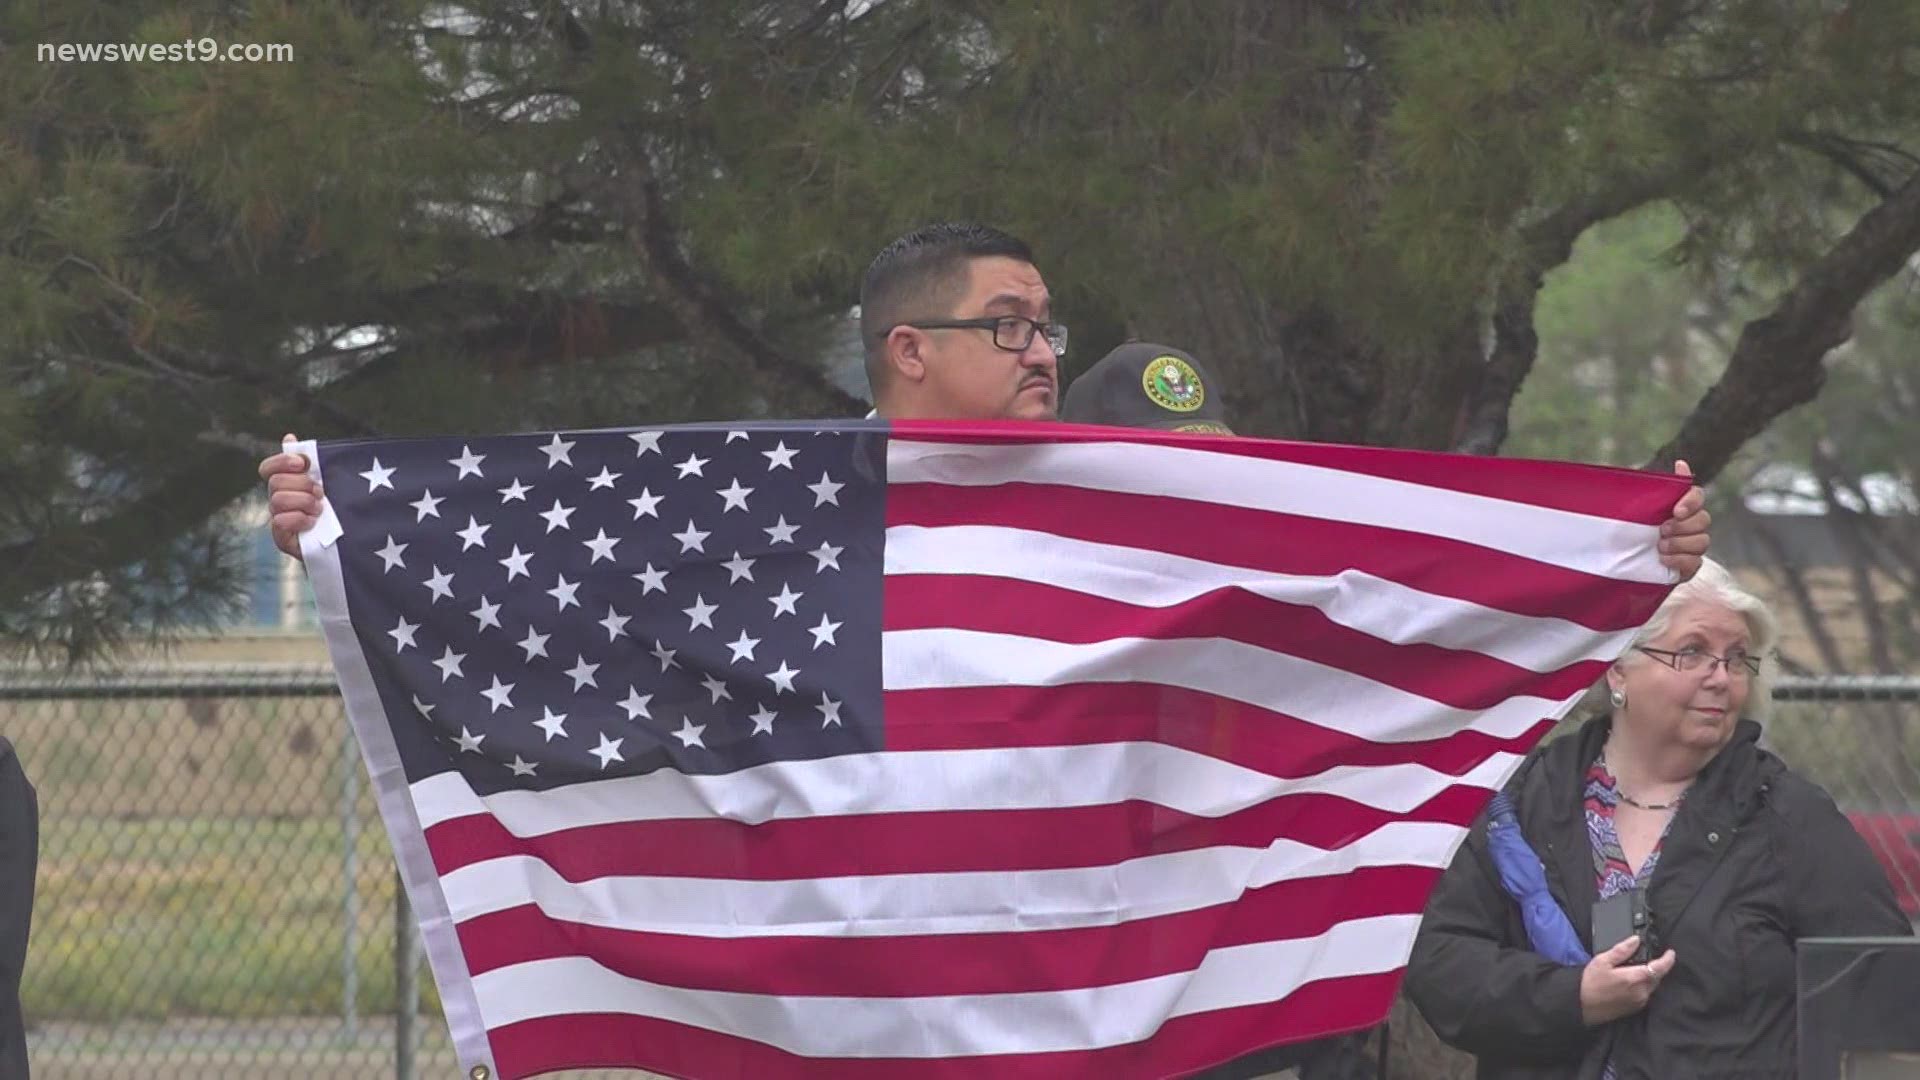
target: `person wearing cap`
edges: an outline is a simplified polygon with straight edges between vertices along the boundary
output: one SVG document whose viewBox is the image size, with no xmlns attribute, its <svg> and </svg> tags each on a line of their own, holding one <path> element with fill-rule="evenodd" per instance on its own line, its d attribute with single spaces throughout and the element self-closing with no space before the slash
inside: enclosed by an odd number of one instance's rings
<svg viewBox="0 0 1920 1080">
<path fill-rule="evenodd" d="M 1224 401 L 1214 380 L 1199 361 L 1185 350 L 1147 342 L 1130 342 L 1117 347 L 1070 384 L 1061 408 L 1061 419 L 1070 422 L 1156 429 L 1168 431 L 1233 435 L 1225 419 Z"/>
</svg>

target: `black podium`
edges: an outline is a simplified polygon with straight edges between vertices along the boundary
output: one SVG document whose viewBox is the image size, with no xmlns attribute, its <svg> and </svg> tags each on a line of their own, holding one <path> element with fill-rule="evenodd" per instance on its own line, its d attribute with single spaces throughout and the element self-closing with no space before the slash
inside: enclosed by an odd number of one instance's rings
<svg viewBox="0 0 1920 1080">
<path fill-rule="evenodd" d="M 1800 1080 L 1920 1080 L 1920 938 L 1808 938 L 1798 942 L 1798 1069 Z"/>
</svg>

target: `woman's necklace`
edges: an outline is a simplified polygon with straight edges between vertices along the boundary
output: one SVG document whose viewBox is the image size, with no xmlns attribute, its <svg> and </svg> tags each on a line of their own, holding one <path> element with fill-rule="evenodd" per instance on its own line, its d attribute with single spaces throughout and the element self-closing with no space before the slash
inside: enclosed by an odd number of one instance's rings
<svg viewBox="0 0 1920 1080">
<path fill-rule="evenodd" d="M 1619 787 L 1617 774 L 1614 773 L 1607 761 L 1603 749 L 1600 759 L 1601 764 L 1615 780 L 1615 793 L 1620 800 L 1637 808 L 1648 811 L 1664 811 L 1677 809 L 1686 797 L 1687 789 L 1683 789 L 1672 801 L 1664 803 L 1644 803 L 1636 799 Z"/>
</svg>

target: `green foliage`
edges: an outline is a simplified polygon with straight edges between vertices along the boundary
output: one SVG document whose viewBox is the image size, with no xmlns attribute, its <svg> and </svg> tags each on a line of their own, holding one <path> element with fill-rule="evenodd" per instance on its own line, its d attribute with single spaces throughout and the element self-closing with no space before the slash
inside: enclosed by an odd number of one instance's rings
<svg viewBox="0 0 1920 1080">
<path fill-rule="evenodd" d="M 1495 291 L 1539 272 L 1526 230 L 1566 206 L 1671 204 L 1676 259 L 1700 274 L 1748 266 L 1776 292 L 1910 167 L 1900 147 L 1920 112 L 1920 7 L 1900 0 L 1824 5 L 1401 0 L 1382 4 L 1053 0 L 983 7 L 908 0 L 839 7 L 795 0 L 619 0 L 578 6 L 524 0 L 256 0 L 76 0 L 0 8 L 0 15 L 0 383 L 0 641 L 104 648 L 131 631 L 202 617 L 234 570 L 201 524 L 253 488 L 252 463 L 288 429 L 319 436 L 691 419 L 851 408 L 821 392 L 820 368 L 847 366 L 841 325 L 870 254 L 905 226 L 975 216 L 1028 237 L 1076 335 L 1076 369 L 1128 334 L 1190 346 L 1222 371 L 1242 430 L 1273 435 L 1445 447 L 1484 361 L 1482 324 Z M 42 63 L 24 51 L 39 44 L 198 40 L 292 46 L 292 62 Z M 689 298 L 717 300 L 755 340 L 689 319 Z M 1672 414 L 1654 411 L 1610 434 L 1671 428 Z M 76 601 L 130 592 L 156 603 Z"/>
</svg>

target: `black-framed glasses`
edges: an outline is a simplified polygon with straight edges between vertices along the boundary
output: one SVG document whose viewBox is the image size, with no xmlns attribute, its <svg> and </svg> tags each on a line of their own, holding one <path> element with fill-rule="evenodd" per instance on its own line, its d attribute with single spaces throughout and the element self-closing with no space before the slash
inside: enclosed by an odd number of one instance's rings
<svg viewBox="0 0 1920 1080">
<path fill-rule="evenodd" d="M 922 320 L 899 324 L 918 329 L 978 329 L 991 331 L 995 347 L 1012 352 L 1023 352 L 1030 347 L 1035 335 L 1043 335 L 1056 357 L 1063 357 L 1067 351 L 1068 329 L 1064 323 L 1033 320 L 1023 316 L 1008 315 L 956 320 Z"/>
<path fill-rule="evenodd" d="M 1675 670 L 1685 673 L 1711 672 L 1715 665 L 1724 666 L 1730 676 L 1737 675 L 1748 677 L 1757 676 L 1761 669 L 1761 659 L 1736 648 L 1723 657 L 1695 647 L 1673 650 L 1639 646 L 1637 650 L 1655 657 Z"/>
</svg>

